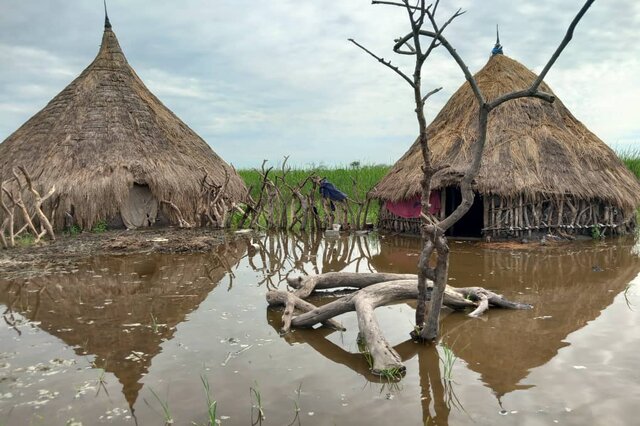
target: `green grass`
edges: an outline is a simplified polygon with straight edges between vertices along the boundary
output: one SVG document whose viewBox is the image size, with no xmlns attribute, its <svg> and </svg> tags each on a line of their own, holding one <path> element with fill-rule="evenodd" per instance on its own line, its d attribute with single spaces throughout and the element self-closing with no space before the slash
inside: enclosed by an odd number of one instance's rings
<svg viewBox="0 0 640 426">
<path fill-rule="evenodd" d="M 71 236 L 75 236 L 81 233 L 82 231 L 82 229 L 76 224 L 74 224 L 66 230 L 66 233 Z"/>
<path fill-rule="evenodd" d="M 628 148 L 630 149 L 622 150 L 618 151 L 617 154 L 629 170 L 634 173 L 637 178 L 640 179 L 640 149 L 636 149 Z"/>
<path fill-rule="evenodd" d="M 35 238 L 32 234 L 26 233 L 14 238 L 15 239 L 15 243 L 17 247 L 27 247 L 32 246 L 35 242 Z"/>
<path fill-rule="evenodd" d="M 98 222 L 92 227 L 91 232 L 96 233 L 103 233 L 107 231 L 108 229 L 106 221 L 102 220 Z"/>
<path fill-rule="evenodd" d="M 304 168 L 292 167 L 286 174 L 286 182 L 290 185 L 296 187 L 312 174 L 327 179 L 350 198 L 357 201 L 365 201 L 367 192 L 374 187 L 389 170 L 391 166 L 383 165 L 363 165 L 358 162 L 354 162 L 349 165 L 343 166 L 312 166 Z M 262 179 L 257 169 L 242 169 L 237 171 L 243 179 L 247 187 L 251 187 L 251 195 L 254 199 L 258 199 Z M 277 178 L 279 182 L 282 175 L 281 164 L 271 164 L 267 163 L 265 167 L 274 167 L 269 174 L 269 178 L 273 181 Z M 367 222 L 376 222 L 379 208 L 377 202 L 371 202 Z M 301 192 L 306 194 L 311 190 L 312 184 L 307 182 Z"/>
<path fill-rule="evenodd" d="M 636 148 L 630 148 L 617 151 L 618 156 L 629 170 L 640 180 L 640 149 Z M 640 224 L 640 207 L 636 213 L 637 220 Z"/>
<path fill-rule="evenodd" d="M 311 174 L 326 178 L 338 188 L 352 198 L 363 199 L 366 197 L 366 193 L 389 171 L 390 166 L 382 165 L 362 165 L 355 162 L 348 166 L 338 166 L 328 167 L 322 166 L 303 168 L 291 168 L 286 177 L 286 181 L 292 186 L 302 182 Z M 261 177 L 257 169 L 246 169 L 238 171 L 248 187 L 252 186 L 252 196 L 257 198 L 261 184 Z M 269 175 L 272 180 L 277 176 L 282 176 L 282 170 L 277 168 L 281 165 L 277 164 Z M 307 184 L 304 189 L 310 189 L 311 185 Z M 353 178 L 357 184 L 354 188 Z M 269 163 L 265 166 L 269 168 Z"/>
</svg>

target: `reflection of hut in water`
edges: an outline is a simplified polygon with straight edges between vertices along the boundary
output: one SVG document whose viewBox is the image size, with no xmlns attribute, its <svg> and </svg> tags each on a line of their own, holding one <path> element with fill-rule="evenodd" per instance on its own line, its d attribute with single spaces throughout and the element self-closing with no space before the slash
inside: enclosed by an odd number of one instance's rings
<svg viewBox="0 0 640 426">
<path fill-rule="evenodd" d="M 35 278 L 25 282 L 0 282 L 0 302 L 33 321 L 39 321 L 39 327 L 48 333 L 61 339 L 79 354 L 94 354 L 96 366 L 114 374 L 122 384 L 125 398 L 132 408 L 142 387 L 141 379 L 147 372 L 154 356 L 161 352 L 161 342 L 171 339 L 177 325 L 184 321 L 187 315 L 195 310 L 226 274 L 227 270 L 221 259 L 233 265 L 244 254 L 244 247 L 231 243 L 205 255 L 179 257 L 174 255 L 157 255 L 96 258 L 81 266 L 80 270 L 73 273 Z"/>
<path fill-rule="evenodd" d="M 450 315 L 443 324 L 443 334 L 449 344 L 455 344 L 453 349 L 457 356 L 466 361 L 469 368 L 481 374 L 483 380 L 499 396 L 526 387 L 520 384 L 531 369 L 544 365 L 554 357 L 562 347 L 567 346 L 566 337 L 595 320 L 640 272 L 640 263 L 627 247 L 613 246 L 599 247 L 590 245 L 582 248 L 569 246 L 542 253 L 515 255 L 511 253 L 487 253 L 482 260 L 497 276 L 492 284 L 509 297 L 522 299 L 534 305 L 533 311 L 518 312 L 494 311 L 489 312 L 489 323 L 474 321 L 459 315 Z M 525 294 L 518 297 L 519 288 Z M 515 280 L 521 280 L 521 284 L 514 285 Z M 459 286 L 466 284 L 458 279 Z M 452 265 L 459 263 L 453 259 Z"/>
<path fill-rule="evenodd" d="M 520 384 L 527 376 L 530 370 L 549 362 L 566 343 L 567 336 L 584 327 L 612 303 L 614 298 L 640 271 L 640 260 L 631 251 L 632 239 L 624 239 L 611 244 L 597 244 L 590 242 L 566 244 L 556 247 L 523 246 L 518 250 L 508 249 L 486 249 L 485 245 L 466 243 L 453 245 L 451 255 L 450 284 L 456 286 L 480 285 L 503 294 L 508 298 L 534 304 L 534 310 L 520 312 L 492 310 L 487 314 L 488 322 L 471 320 L 464 315 L 452 314 L 442 320 L 442 334 L 457 356 L 465 361 L 470 369 L 479 373 L 486 384 L 499 396 L 526 387 Z M 379 272 L 415 273 L 420 241 L 414 238 L 388 237 L 382 240 L 380 253 L 370 261 Z"/>
<path fill-rule="evenodd" d="M 0 180 L 11 178 L 13 167 L 25 166 L 45 189 L 44 194 L 55 184 L 56 192 L 45 209 L 54 212 L 55 227 L 61 229 L 72 221 L 89 230 L 99 220 L 109 221 L 111 226 L 124 225 L 130 228 L 154 225 L 157 216 L 178 224 L 178 214 L 165 201 L 173 203 L 185 219 L 193 223 L 201 223 L 202 183 L 205 176 L 217 186 L 225 184 L 225 174 L 229 176 L 226 197 L 239 202 L 245 195 L 246 187 L 236 171 L 214 152 L 209 145 L 175 115 L 152 94 L 129 64 L 107 18 L 100 49 L 94 61 L 72 82 L 45 107 L 0 144 Z"/>
<path fill-rule="evenodd" d="M 605 227 L 608 233 L 624 233 L 635 226 L 635 212 L 640 202 L 640 184 L 609 147 L 575 118 L 560 100 L 550 103 L 538 99 L 524 98 L 501 105 L 492 113 L 488 123 L 487 140 L 479 173 L 472 186 L 477 195 L 469 212 L 447 232 L 451 235 L 466 237 L 492 236 L 513 238 L 549 231 L 590 234 L 592 227 Z M 451 213 L 461 202 L 460 184 L 462 176 L 469 166 L 473 145 L 477 139 L 478 118 L 476 102 L 469 83 L 465 83 L 453 95 L 427 129 L 434 167 L 446 166 L 433 176 L 431 198 L 432 214 L 444 216 Z M 372 195 L 383 202 L 379 218 L 379 228 L 406 233 L 419 234 L 420 192 L 421 166 L 423 162 L 419 142 L 416 141 L 372 191 Z M 536 79 L 536 75 L 518 62 L 501 54 L 492 56 L 475 78 L 488 99 L 495 99 L 509 92 L 525 89 Z M 543 81 L 541 90 L 552 93 Z"/>
</svg>

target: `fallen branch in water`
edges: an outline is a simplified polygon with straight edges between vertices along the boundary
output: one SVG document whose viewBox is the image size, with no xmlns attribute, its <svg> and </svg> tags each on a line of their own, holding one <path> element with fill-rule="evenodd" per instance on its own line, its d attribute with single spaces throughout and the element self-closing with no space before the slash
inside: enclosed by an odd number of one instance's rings
<svg viewBox="0 0 640 426">
<path fill-rule="evenodd" d="M 286 333 L 293 327 L 308 328 L 320 323 L 338 329 L 345 329 L 333 319 L 337 315 L 356 310 L 359 330 L 373 359 L 372 373 L 383 376 L 385 371 L 396 370 L 404 371 L 400 356 L 386 340 L 374 315 L 375 308 L 401 300 L 418 299 L 418 276 L 411 274 L 368 273 L 342 273 L 332 272 L 314 276 L 288 278 L 287 283 L 296 290 L 292 292 L 279 290 L 269 291 L 266 296 L 269 306 L 285 306 L 282 318 L 283 324 L 282 331 Z M 443 305 L 456 310 L 473 309 L 469 316 L 477 318 L 491 307 L 514 309 L 530 309 L 532 305 L 510 301 L 491 291 L 480 287 L 455 288 L 447 285 L 444 292 Z M 318 307 L 304 300 L 317 290 L 328 290 L 337 288 L 351 288 L 353 292 L 325 305 Z M 433 288 L 433 281 L 427 281 L 428 299 Z M 299 315 L 294 315 L 296 310 L 300 311 Z"/>
</svg>

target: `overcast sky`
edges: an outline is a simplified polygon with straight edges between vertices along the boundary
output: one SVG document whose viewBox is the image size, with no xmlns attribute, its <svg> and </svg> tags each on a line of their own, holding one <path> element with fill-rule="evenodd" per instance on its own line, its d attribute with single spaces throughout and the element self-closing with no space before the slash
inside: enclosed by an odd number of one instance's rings
<svg viewBox="0 0 640 426">
<path fill-rule="evenodd" d="M 295 164 L 346 164 L 356 160 L 367 163 L 393 163 L 406 151 L 417 133 L 410 86 L 347 41 L 351 37 L 411 72 L 409 59 L 392 54 L 393 39 L 407 32 L 407 15 L 399 8 L 371 5 L 369 0 L 223 0 L 139 1 L 109 0 L 110 21 L 129 62 L 152 92 L 228 161 L 239 167 L 255 167 L 265 158 L 277 164 L 285 154 Z M 0 0 L 0 141 L 6 138 L 76 77 L 95 57 L 101 40 L 104 18 L 101 0 Z M 597 0 L 578 27 L 574 38 L 545 80 L 576 116 L 609 145 L 619 148 L 640 148 L 640 3 L 636 0 Z M 481 0 L 441 0 L 441 20 L 459 6 L 468 12 L 448 27 L 448 37 L 474 73 L 486 63 L 495 39 L 495 26 L 498 22 L 505 53 L 538 73 L 563 36 L 583 0 Z M 429 122 L 463 81 L 462 74 L 443 49 L 432 57 L 425 67 L 425 87 L 445 87 L 429 101 Z"/>
</svg>

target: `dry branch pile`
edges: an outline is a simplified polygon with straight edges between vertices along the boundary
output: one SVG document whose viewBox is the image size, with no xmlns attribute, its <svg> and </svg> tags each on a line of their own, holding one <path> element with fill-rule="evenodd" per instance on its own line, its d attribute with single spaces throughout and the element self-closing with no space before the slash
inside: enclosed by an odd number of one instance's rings
<svg viewBox="0 0 640 426">
<path fill-rule="evenodd" d="M 319 275 L 286 279 L 288 284 L 296 290 L 292 292 L 279 290 L 269 291 L 266 296 L 269 306 L 284 306 L 282 333 L 290 332 L 291 327 L 312 327 L 318 323 L 338 329 L 343 329 L 342 325 L 335 321 L 333 317 L 351 311 L 356 311 L 360 333 L 373 360 L 372 373 L 382 375 L 391 370 L 400 371 L 405 370 L 400 357 L 384 337 L 373 312 L 375 308 L 402 300 L 418 298 L 418 276 L 413 274 L 359 273 L 332 272 Z M 491 307 L 497 307 L 511 309 L 531 309 L 531 305 L 509 301 L 501 296 L 481 287 L 456 288 L 447 285 L 444 292 L 443 305 L 456 310 L 473 309 L 468 315 L 472 317 L 478 317 Z M 334 289 L 344 288 L 356 290 L 351 293 L 321 307 L 317 307 L 305 300 L 313 291 Z M 427 297 L 429 300 L 434 283 L 429 281 L 427 285 Z M 296 310 L 302 313 L 295 316 Z"/>
<path fill-rule="evenodd" d="M 47 233 L 51 239 L 55 241 L 54 226 L 53 220 L 48 219 L 55 217 L 55 210 L 57 206 L 54 204 L 49 218 L 43 211 L 43 203 L 49 199 L 55 192 L 55 186 L 50 189 L 43 197 L 37 189 L 31 174 L 22 166 L 12 170 L 13 178 L 0 182 L 0 227 L 0 243 L 3 248 L 15 247 L 16 239 L 25 233 L 31 234 L 34 238 L 34 243 L 39 242 Z M 16 208 L 19 212 L 16 218 Z M 18 230 L 14 228 L 20 226 Z"/>
<path fill-rule="evenodd" d="M 288 157 L 285 157 L 279 174 L 270 174 L 274 167 L 266 168 L 266 160 L 262 163 L 261 168 L 258 172 L 261 177 L 260 190 L 256 200 L 249 196 L 246 210 L 239 222 L 238 227 L 262 228 L 272 230 L 283 230 L 320 231 L 330 229 L 339 224 L 342 230 L 353 229 L 358 230 L 363 229 L 367 226 L 366 219 L 371 199 L 360 199 L 354 195 L 342 201 L 333 201 L 320 195 L 319 191 L 322 181 L 321 177 L 312 172 L 307 175 L 304 179 L 296 184 L 292 184 L 287 180 L 287 176 L 291 169 L 286 165 Z M 354 189 L 358 186 L 357 178 L 352 178 Z M 354 194 L 359 192 L 354 190 Z"/>
</svg>

